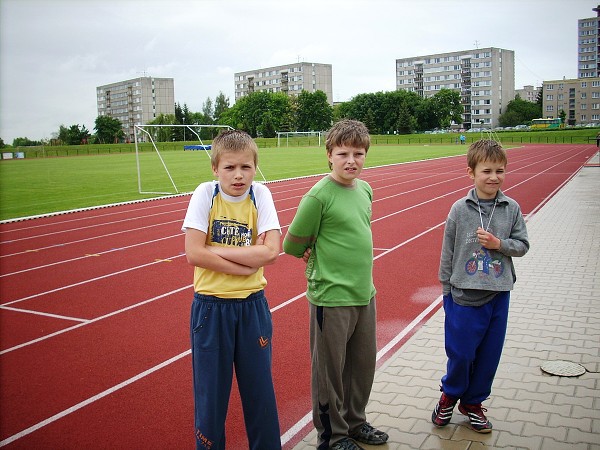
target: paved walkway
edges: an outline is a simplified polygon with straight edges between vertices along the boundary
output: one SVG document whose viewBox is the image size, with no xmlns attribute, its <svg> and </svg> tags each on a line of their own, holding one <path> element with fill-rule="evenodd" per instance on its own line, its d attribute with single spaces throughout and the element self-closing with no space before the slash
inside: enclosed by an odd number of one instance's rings
<svg viewBox="0 0 600 450">
<path fill-rule="evenodd" d="M 503 449 L 556 450 L 572 449 L 600 450 L 600 167 L 585 167 L 539 211 L 527 222 L 531 248 L 526 257 L 514 259 L 518 278 L 512 295 L 506 343 L 490 399 L 483 403 L 494 429 L 489 435 L 479 434 L 469 429 L 467 419 L 456 410 L 450 424 L 438 430 L 430 421 L 432 411 L 439 397 L 439 381 L 444 373 L 445 361 L 443 334 L 443 311 L 439 310 L 406 344 L 377 371 L 368 410 L 368 420 L 374 425 L 388 432 L 391 438 L 385 446 L 363 446 L 369 450 L 406 449 L 482 450 Z M 548 361 L 566 361 L 580 364 L 588 371 L 577 377 L 551 375 L 541 370 L 541 365 Z M 316 436 L 313 429 L 293 450 L 315 449 Z M 597 154 L 590 162 L 599 161 Z"/>
</svg>

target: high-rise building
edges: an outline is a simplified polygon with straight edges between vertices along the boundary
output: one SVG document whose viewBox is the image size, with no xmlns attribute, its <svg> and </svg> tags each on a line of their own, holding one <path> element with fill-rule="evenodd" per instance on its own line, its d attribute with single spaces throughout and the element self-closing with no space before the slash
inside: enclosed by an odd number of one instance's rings
<svg viewBox="0 0 600 450">
<path fill-rule="evenodd" d="M 564 115 L 566 120 L 566 125 L 573 125 L 600 124 L 600 78 L 588 78 L 566 79 L 543 81 L 543 117 L 548 118 L 557 118 Z"/>
<path fill-rule="evenodd" d="M 174 86 L 173 78 L 140 77 L 133 79 L 109 84 L 97 87 L 97 102 L 98 116 L 107 116 L 117 119 L 121 122 L 126 139 L 133 142 L 134 136 L 134 126 L 146 124 L 161 114 L 175 114 Z"/>
<path fill-rule="evenodd" d="M 600 43 L 598 40 L 600 36 L 600 4 L 597 8 L 593 8 L 597 15 L 596 17 L 581 19 L 578 20 L 578 45 L 577 78 L 600 77 Z"/>
<path fill-rule="evenodd" d="M 600 5 L 592 10 L 596 13 L 596 17 L 578 19 L 577 35 L 578 43 L 577 78 L 569 79 L 547 80 L 543 82 L 543 97 L 542 114 L 544 118 L 555 118 L 564 117 L 566 125 L 592 125 L 596 126 L 600 124 Z"/>
<path fill-rule="evenodd" d="M 313 93 L 318 90 L 322 91 L 326 94 L 329 104 L 333 104 L 332 81 L 332 65 L 306 62 L 299 62 L 291 64 L 234 73 L 235 93 L 235 100 L 254 92 L 282 92 L 288 95 L 297 95 L 302 91 Z"/>
<path fill-rule="evenodd" d="M 514 51 L 491 47 L 485 48 L 396 59 L 396 89 L 416 92 L 423 97 L 431 97 L 444 88 L 459 91 L 464 110 L 462 126 L 467 129 L 475 127 L 496 127 L 500 116 L 508 104 L 515 96 L 515 68 Z"/>
</svg>

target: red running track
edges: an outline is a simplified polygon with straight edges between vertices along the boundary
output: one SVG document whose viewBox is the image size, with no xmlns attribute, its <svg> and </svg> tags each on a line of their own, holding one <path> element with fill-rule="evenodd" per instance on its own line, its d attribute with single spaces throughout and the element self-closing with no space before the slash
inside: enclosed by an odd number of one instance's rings
<svg viewBox="0 0 600 450">
<path fill-rule="evenodd" d="M 185 263 L 183 234 L 179 231 L 190 196 L 171 198 L 10 223 L 0 224 L 0 445 L 12 449 L 50 448 L 193 449 L 193 407 L 188 323 L 192 291 L 192 268 Z M 375 283 L 377 288 L 379 364 L 386 360 L 439 308 L 440 292 L 437 273 L 443 226 L 449 207 L 473 185 L 466 175 L 465 156 L 366 169 L 362 176 L 374 188 L 373 222 Z M 308 329 L 303 262 L 282 254 L 275 265 L 266 268 L 267 292 L 274 320 L 274 373 L 284 448 L 290 448 L 310 430 L 310 399 Z M 597 148 L 585 145 L 528 145 L 509 150 L 508 174 L 502 190 L 519 202 L 526 217 L 532 215 L 592 157 Z M 308 178 L 270 183 L 284 234 L 292 219 L 300 198 L 319 178 Z M 228 449 L 247 448 L 239 398 L 234 386 L 227 425 Z"/>
</svg>

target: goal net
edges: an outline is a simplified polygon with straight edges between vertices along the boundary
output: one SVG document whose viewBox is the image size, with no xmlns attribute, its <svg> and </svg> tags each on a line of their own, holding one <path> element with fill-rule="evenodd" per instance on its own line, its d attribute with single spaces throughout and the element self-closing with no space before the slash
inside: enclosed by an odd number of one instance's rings
<svg viewBox="0 0 600 450">
<path fill-rule="evenodd" d="M 190 138 L 196 137 L 200 145 L 182 145 L 183 150 L 200 150 L 205 152 L 210 161 L 210 155 L 207 150 L 211 149 L 211 145 L 205 145 L 200 136 L 200 130 L 204 128 L 218 128 L 234 129 L 227 125 L 184 124 L 186 125 L 134 125 L 134 134 L 138 185 L 138 193 L 143 194 L 172 195 L 181 193 L 157 144 L 171 141 L 175 129 L 182 128 L 190 133 Z M 148 146 L 149 142 L 152 147 L 151 152 L 142 152 L 142 146 Z M 147 189 L 154 189 L 158 187 L 163 190 L 144 190 L 143 183 L 152 186 Z"/>
<path fill-rule="evenodd" d="M 321 146 L 321 139 L 322 133 L 318 131 L 311 131 L 307 132 L 277 132 L 277 146 L 280 147 L 284 146 L 287 147 L 293 146 L 298 147 Z"/>
</svg>

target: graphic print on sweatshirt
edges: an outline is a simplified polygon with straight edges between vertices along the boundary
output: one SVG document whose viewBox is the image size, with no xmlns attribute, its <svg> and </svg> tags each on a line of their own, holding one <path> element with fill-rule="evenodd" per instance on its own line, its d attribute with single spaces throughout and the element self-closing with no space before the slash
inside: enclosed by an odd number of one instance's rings
<svg viewBox="0 0 600 450">
<path fill-rule="evenodd" d="M 473 252 L 472 257 L 468 259 L 465 265 L 465 272 L 471 276 L 477 274 L 484 276 L 493 276 L 497 278 L 503 274 L 505 265 L 502 258 L 493 260 L 489 252 L 485 247 L 481 247 L 478 251 Z"/>
</svg>

